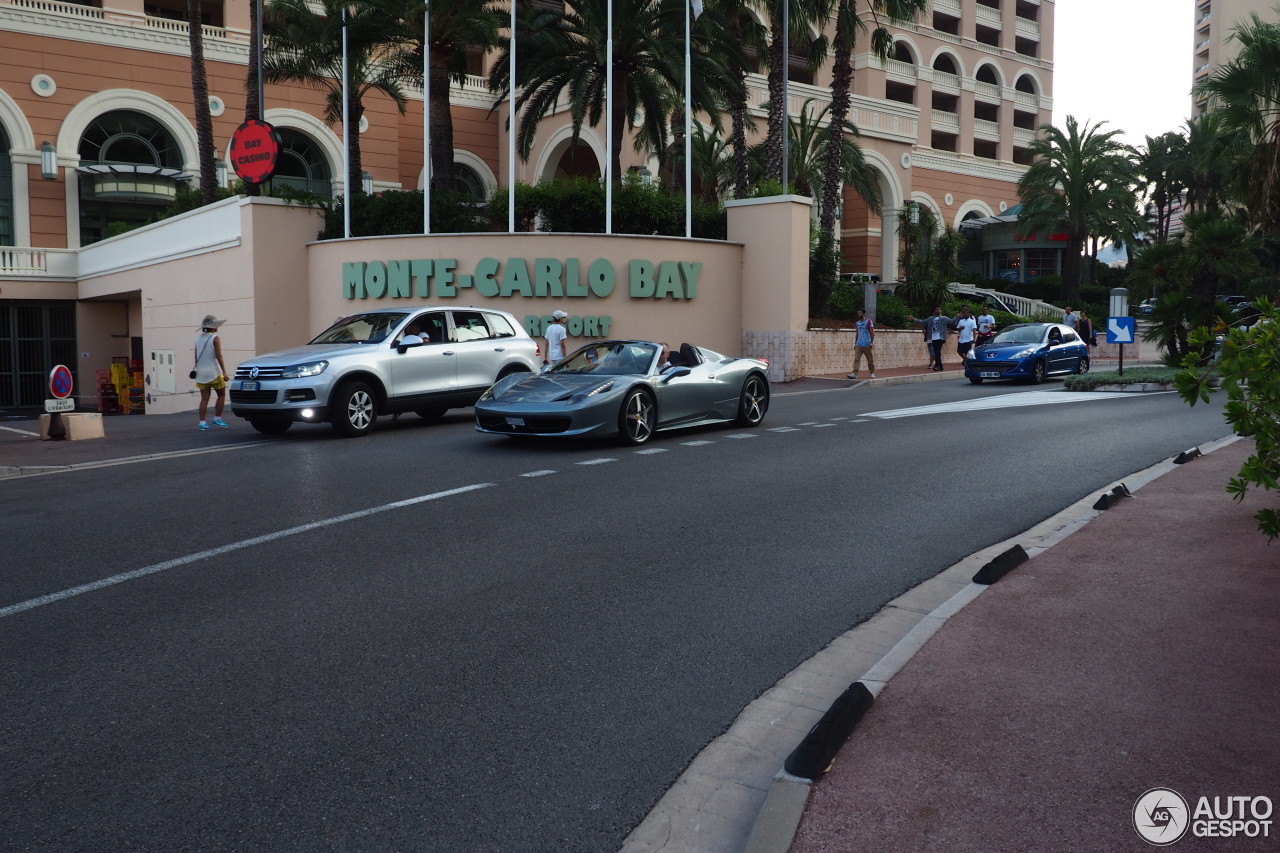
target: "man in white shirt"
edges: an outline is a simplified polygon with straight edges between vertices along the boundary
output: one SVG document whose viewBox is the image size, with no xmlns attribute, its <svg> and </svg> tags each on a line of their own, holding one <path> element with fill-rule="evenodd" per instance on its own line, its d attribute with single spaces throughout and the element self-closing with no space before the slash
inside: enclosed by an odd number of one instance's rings
<svg viewBox="0 0 1280 853">
<path fill-rule="evenodd" d="M 555 310 L 552 315 L 552 322 L 547 328 L 545 334 L 547 348 L 543 363 L 548 366 L 557 363 L 565 357 L 565 343 L 567 336 L 567 331 L 565 327 L 565 321 L 568 315 L 563 310 Z"/>
<path fill-rule="evenodd" d="M 1066 306 L 1062 321 L 1063 324 L 1075 329 L 1077 324 L 1078 317 L 1073 311 L 1072 306 Z"/>
<path fill-rule="evenodd" d="M 989 342 L 994 335 L 994 331 L 996 326 L 996 321 L 989 309 L 984 309 L 984 313 L 977 317 L 977 344 L 980 345 Z"/>
<path fill-rule="evenodd" d="M 971 315 L 970 307 L 962 305 L 960 317 L 955 322 L 955 326 L 958 331 L 957 342 L 957 351 L 963 365 L 969 351 L 973 348 L 978 325 Z"/>
</svg>

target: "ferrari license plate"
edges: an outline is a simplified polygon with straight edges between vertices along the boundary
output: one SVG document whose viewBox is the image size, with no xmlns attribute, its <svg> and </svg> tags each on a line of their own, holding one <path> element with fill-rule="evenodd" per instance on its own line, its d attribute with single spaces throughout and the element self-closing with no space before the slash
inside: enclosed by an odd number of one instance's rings
<svg viewBox="0 0 1280 853">
<path fill-rule="evenodd" d="M 511 426 L 515 426 L 520 427 L 525 426 L 525 422 L 523 418 L 515 417 L 507 417 L 505 419 L 507 424 Z"/>
<path fill-rule="evenodd" d="M 256 391 L 260 390 L 260 383 L 257 381 L 242 381 L 241 384 L 240 390 L 245 391 Z"/>
<path fill-rule="evenodd" d="M 980 372 L 979 375 L 982 378 L 997 378 L 1001 375 L 997 372 L 993 372 L 990 371 L 986 372 Z"/>
</svg>

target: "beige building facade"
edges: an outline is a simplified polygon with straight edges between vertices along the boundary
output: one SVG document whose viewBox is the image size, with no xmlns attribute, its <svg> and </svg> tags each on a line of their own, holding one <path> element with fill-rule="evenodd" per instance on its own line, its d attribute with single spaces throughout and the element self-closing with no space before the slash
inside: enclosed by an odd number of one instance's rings
<svg viewBox="0 0 1280 853">
<path fill-rule="evenodd" d="M 226 175 L 199 176 L 184 2 L 134 0 L 0 0 L 0 407 L 39 405 L 49 362 L 74 365 L 82 388 L 111 361 L 148 362 L 153 352 L 172 348 L 162 328 L 188 328 L 211 309 L 221 291 L 179 286 L 164 318 L 149 310 L 143 288 L 123 265 L 105 276 L 99 259 L 124 242 L 136 270 L 148 265 L 138 254 L 169 259 L 172 246 L 136 239 L 165 230 L 148 227 L 127 242 L 113 235 L 149 221 L 156 210 L 170 203 L 178 182 L 227 181 Z M 1052 113 L 1053 0 L 935 0 L 917 23 L 898 29 L 894 56 L 885 64 L 865 53 L 857 56 L 851 116 L 885 202 L 875 211 L 846 190 L 840 227 L 845 270 L 897 279 L 897 212 L 904 201 L 929 206 L 945 225 L 998 213 L 1017 203 L 1016 183 L 1027 165 L 1027 147 Z M 481 195 L 514 179 L 530 183 L 564 174 L 597 174 L 605 156 L 605 129 L 585 127 L 575 141 L 566 111 L 545 119 L 530 157 L 509 170 L 505 104 L 495 104 L 483 76 L 491 57 L 475 57 L 475 75 L 451 87 L 457 184 Z M 276 181 L 331 197 L 343 193 L 341 133 L 323 121 L 323 96 L 310 88 L 268 85 L 264 93 L 265 118 L 279 129 L 285 145 Z M 249 25 L 247 0 L 205 0 L 204 42 L 216 149 L 226 162 L 232 132 L 243 120 Z M 423 111 L 421 93 L 412 91 L 403 116 L 388 98 L 370 96 L 360 130 L 364 168 L 373 191 L 423 186 Z M 281 324 L 261 306 L 288 304 L 251 264 L 239 286 L 255 306 L 243 356 L 259 352 L 279 335 L 263 323 Z M 794 61 L 788 108 L 797 117 L 807 102 L 829 103 L 830 65 L 811 73 Z M 227 244 L 195 235 L 186 245 L 188 265 L 216 270 Z M 305 253 L 319 226 L 265 244 L 285 256 Z M 763 73 L 749 75 L 750 107 L 763 129 L 767 86 Z M 658 158 L 627 143 L 623 165 L 658 172 Z M 738 316 L 740 343 L 780 331 Z M 636 314 L 635 333 L 653 305 L 625 302 L 620 318 Z M 798 301 L 807 291 L 803 264 L 786 284 Z M 319 331 L 313 324 L 290 330 L 290 343 Z M 527 260 L 558 255 L 529 247 Z M 525 235 L 525 246 L 551 235 Z M 696 240 L 691 251 L 710 251 Z"/>
<path fill-rule="evenodd" d="M 1205 81 L 1221 66 L 1231 61 L 1237 56 L 1239 47 L 1232 35 L 1238 26 L 1249 21 L 1254 13 L 1263 21 L 1275 21 L 1277 15 L 1274 0 L 1197 0 L 1194 10 L 1195 22 L 1193 31 L 1192 66 L 1192 86 Z M 1193 96 L 1192 117 L 1199 117 L 1209 108 L 1207 99 Z"/>
</svg>

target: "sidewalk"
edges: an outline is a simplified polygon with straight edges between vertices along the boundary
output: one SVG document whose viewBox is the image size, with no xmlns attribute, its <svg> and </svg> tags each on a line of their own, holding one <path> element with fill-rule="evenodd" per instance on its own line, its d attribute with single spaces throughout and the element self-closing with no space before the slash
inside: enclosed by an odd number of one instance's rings
<svg viewBox="0 0 1280 853">
<path fill-rule="evenodd" d="M 1270 813 L 1280 794 L 1280 541 L 1269 545 L 1251 514 L 1275 502 L 1275 494 L 1250 493 L 1240 505 L 1223 491 L 1254 445 L 1240 439 L 1170 470 L 1112 505 L 1065 539 L 1021 564 L 949 618 L 885 685 L 827 772 L 813 783 L 790 853 L 866 851 L 1105 851 L 1149 849 L 1134 824 L 1135 804 L 1151 788 L 1168 788 L 1184 797 L 1190 816 L 1166 793 L 1154 795 L 1160 805 L 1173 805 L 1164 842 L 1191 823 L 1176 850 L 1280 850 L 1280 813 Z M 1224 817 L 1231 797 L 1247 798 L 1240 824 L 1194 819 L 1201 796 Z M 1236 833 L 1237 837 L 1197 837 L 1207 831 Z"/>
</svg>

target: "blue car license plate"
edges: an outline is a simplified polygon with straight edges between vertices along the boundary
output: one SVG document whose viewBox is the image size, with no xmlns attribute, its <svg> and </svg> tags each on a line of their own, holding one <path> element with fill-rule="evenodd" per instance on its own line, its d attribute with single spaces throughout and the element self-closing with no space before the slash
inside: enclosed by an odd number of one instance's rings
<svg viewBox="0 0 1280 853">
<path fill-rule="evenodd" d="M 1000 376 L 1000 372 L 988 371 L 980 372 L 979 375 L 982 378 L 997 378 Z"/>
<path fill-rule="evenodd" d="M 504 419 L 508 425 L 513 426 L 525 426 L 525 422 L 523 418 L 515 417 L 508 417 Z"/>
<path fill-rule="evenodd" d="M 257 381 L 242 381 L 241 383 L 240 390 L 245 391 L 256 391 L 260 390 L 260 383 Z"/>
</svg>

